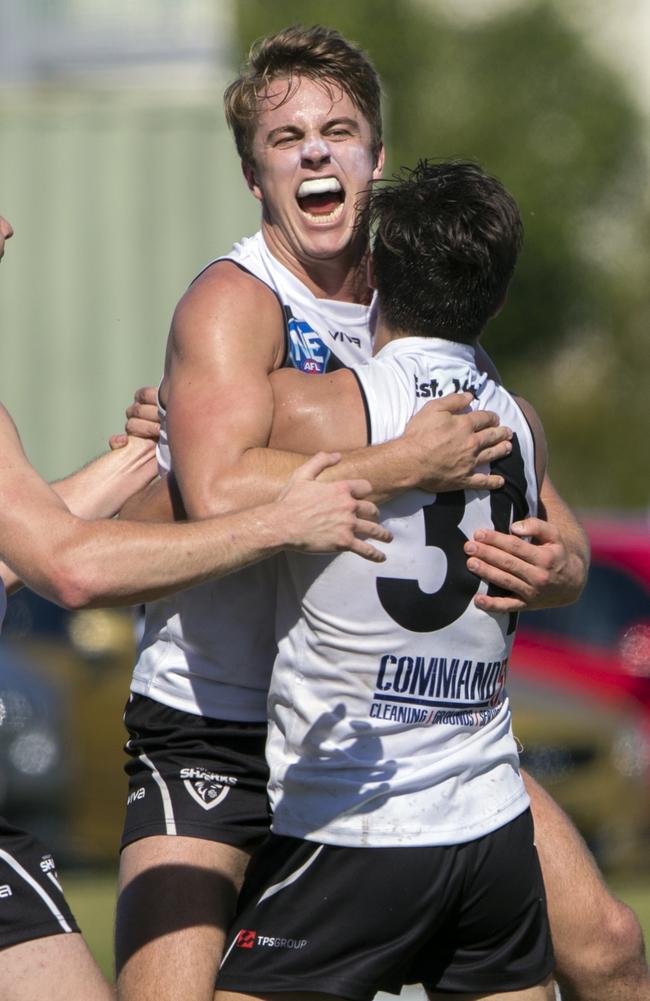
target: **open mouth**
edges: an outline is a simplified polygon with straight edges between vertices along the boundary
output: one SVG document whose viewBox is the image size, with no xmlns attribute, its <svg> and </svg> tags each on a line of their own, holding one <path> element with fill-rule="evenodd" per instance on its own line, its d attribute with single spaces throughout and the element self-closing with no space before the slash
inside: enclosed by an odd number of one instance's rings
<svg viewBox="0 0 650 1001">
<path fill-rule="evenodd" d="M 334 221 L 342 211 L 345 198 L 345 194 L 339 181 L 333 177 L 307 179 L 301 183 L 296 196 L 301 212 L 312 220 L 324 223 Z"/>
</svg>

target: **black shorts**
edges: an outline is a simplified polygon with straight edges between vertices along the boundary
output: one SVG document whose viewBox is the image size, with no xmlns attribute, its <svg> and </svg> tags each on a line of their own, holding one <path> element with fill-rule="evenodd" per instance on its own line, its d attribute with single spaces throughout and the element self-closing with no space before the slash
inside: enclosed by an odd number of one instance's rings
<svg viewBox="0 0 650 1001">
<path fill-rule="evenodd" d="M 266 723 L 245 723 L 219 720 L 179 711 L 140 695 L 132 694 L 127 704 L 124 719 L 130 736 L 124 749 L 130 757 L 125 766 L 129 782 L 122 846 L 151 835 L 179 835 L 201 838 L 244 848 L 256 847 L 268 833 L 270 821 L 267 794 L 268 769 L 265 757 Z"/>
<path fill-rule="evenodd" d="M 339 847 L 271 835 L 251 861 L 244 882 L 236 919 L 230 931 L 217 984 L 217 988 L 256 995 L 282 991 L 322 992 L 356 1001 L 368 1001 L 379 990 L 397 993 L 406 983 L 422 983 L 428 990 L 455 993 L 491 993 L 521 990 L 543 982 L 554 968 L 541 873 L 534 844 L 530 810 L 502 828 L 475 841 L 456 846 L 391 848 Z"/>
<path fill-rule="evenodd" d="M 59 883 L 53 857 L 35 837 L 11 825 L 0 816 L 0 949 L 35 939 L 62 933 L 79 932 L 79 928 L 66 901 Z"/>
</svg>

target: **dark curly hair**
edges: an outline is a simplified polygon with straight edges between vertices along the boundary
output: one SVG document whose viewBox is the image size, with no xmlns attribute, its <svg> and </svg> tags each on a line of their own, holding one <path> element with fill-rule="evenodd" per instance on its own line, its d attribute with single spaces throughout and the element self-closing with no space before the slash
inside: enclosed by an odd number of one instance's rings
<svg viewBox="0 0 650 1001">
<path fill-rule="evenodd" d="M 516 202 L 499 180 L 485 173 L 477 163 L 459 160 L 445 161 L 421 160 L 414 169 L 403 168 L 399 175 L 372 191 L 361 225 L 374 228 L 372 248 L 375 275 L 382 317 L 392 329 L 420 336 L 436 336 L 471 344 L 503 302 L 523 241 L 523 226 Z"/>
</svg>

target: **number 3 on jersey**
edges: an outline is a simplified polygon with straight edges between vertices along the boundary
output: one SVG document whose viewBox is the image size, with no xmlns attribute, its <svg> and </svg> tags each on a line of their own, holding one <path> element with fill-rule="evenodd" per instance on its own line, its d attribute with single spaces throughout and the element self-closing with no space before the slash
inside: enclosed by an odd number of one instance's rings
<svg viewBox="0 0 650 1001">
<path fill-rule="evenodd" d="M 414 632 L 433 632 L 446 627 L 461 617 L 479 588 L 480 580 L 467 569 L 464 547 L 467 537 L 459 527 L 464 515 L 467 501 L 465 491 L 456 491 L 437 495 L 433 503 L 424 507 L 425 546 L 442 550 L 447 560 L 447 571 L 444 582 L 438 591 L 429 593 L 422 590 L 417 580 L 379 576 L 376 583 L 378 596 L 383 608 L 391 618 L 404 628 Z M 495 530 L 507 532 L 512 521 L 525 517 L 529 513 L 526 498 L 526 480 L 522 454 L 515 434 L 510 455 L 492 464 L 491 470 L 504 476 L 505 484 L 503 488 L 490 494 L 491 519 Z M 487 593 L 496 593 L 496 589 L 489 588 Z"/>
</svg>

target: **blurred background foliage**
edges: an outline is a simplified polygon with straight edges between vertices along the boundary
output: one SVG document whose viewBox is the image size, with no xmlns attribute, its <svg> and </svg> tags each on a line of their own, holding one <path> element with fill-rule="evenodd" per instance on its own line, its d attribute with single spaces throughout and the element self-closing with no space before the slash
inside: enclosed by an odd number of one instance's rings
<svg viewBox="0 0 650 1001">
<path fill-rule="evenodd" d="M 619 77 L 599 60 L 549 1 L 518 5 L 488 19 L 460 18 L 464 6 L 397 0 L 333 0 L 325 7 L 315 0 L 237 0 L 236 35 L 242 60 L 254 39 L 292 23 L 332 25 L 368 50 L 384 85 L 388 174 L 423 157 L 472 157 L 503 180 L 519 202 L 526 230 L 525 246 L 505 309 L 488 329 L 485 340 L 507 384 L 531 400 L 540 412 L 549 438 L 551 472 L 568 501 L 582 508 L 644 508 L 648 503 L 650 345 L 646 329 L 650 315 L 650 235 L 647 188 L 648 167 L 641 116 Z"/>
</svg>

